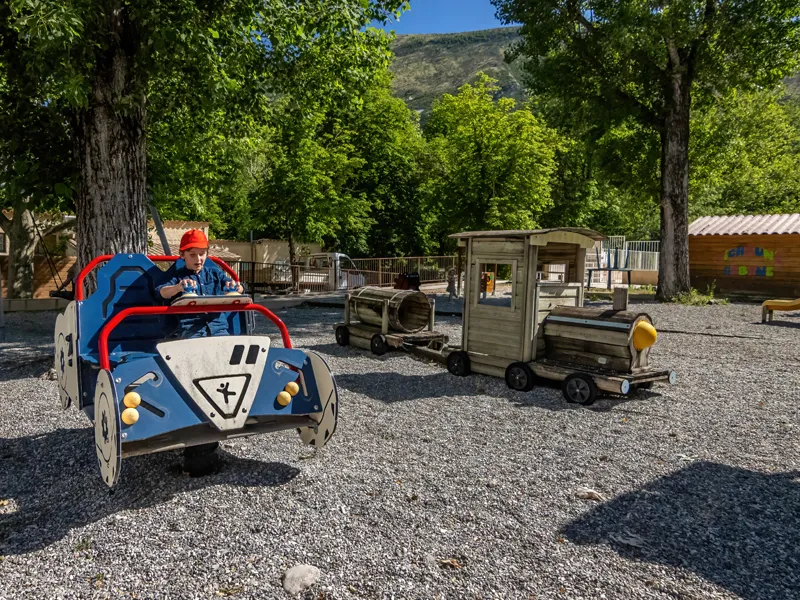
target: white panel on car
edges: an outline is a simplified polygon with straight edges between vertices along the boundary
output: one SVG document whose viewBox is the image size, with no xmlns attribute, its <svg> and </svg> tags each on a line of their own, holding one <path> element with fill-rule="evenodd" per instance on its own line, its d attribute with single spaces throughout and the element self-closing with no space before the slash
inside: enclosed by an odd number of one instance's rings
<svg viewBox="0 0 800 600">
<path fill-rule="evenodd" d="M 335 431 L 338 421 L 338 391 L 335 381 L 328 365 L 318 353 L 311 351 L 305 351 L 311 363 L 314 377 L 316 382 L 321 406 L 320 410 L 310 415 L 313 420 L 317 422 L 317 426 L 298 428 L 301 439 L 305 444 L 321 448 L 327 443 Z"/>
<path fill-rule="evenodd" d="M 101 370 L 98 375 L 94 401 L 94 424 L 96 451 L 102 478 L 109 487 L 113 487 L 119 478 L 121 463 L 121 423 L 115 388 L 110 372 L 106 370 Z"/>
<path fill-rule="evenodd" d="M 157 350 L 173 375 L 211 422 L 220 430 L 240 429 L 245 425 L 266 364 L 270 342 L 270 338 L 266 336 L 221 336 L 215 337 L 188 339 L 164 342 L 157 345 Z"/>
<path fill-rule="evenodd" d="M 77 330 L 76 302 L 69 302 L 63 314 L 57 315 L 55 331 L 55 362 L 62 408 L 67 409 L 70 404 L 78 399 Z"/>
</svg>

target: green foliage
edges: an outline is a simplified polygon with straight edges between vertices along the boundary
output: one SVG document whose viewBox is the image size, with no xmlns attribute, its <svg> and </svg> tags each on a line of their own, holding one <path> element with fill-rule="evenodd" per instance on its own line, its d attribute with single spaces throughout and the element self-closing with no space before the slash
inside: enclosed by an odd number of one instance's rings
<svg viewBox="0 0 800 600">
<path fill-rule="evenodd" d="M 736 2 L 725 0 L 681 0 L 677 2 L 653 2 L 641 0 L 491 0 L 503 21 L 521 23 L 522 39 L 510 54 L 509 58 L 530 57 L 525 67 L 529 75 L 527 82 L 535 93 L 556 94 L 575 107 L 588 100 L 592 105 L 592 114 L 598 122 L 618 122 L 632 116 L 647 125 L 657 127 L 670 104 L 668 78 L 674 68 L 687 69 L 686 74 L 694 84 L 692 91 L 698 98 L 712 96 L 733 88 L 771 87 L 795 71 L 800 47 L 800 4 L 795 0 Z"/>
<path fill-rule="evenodd" d="M 293 110 L 288 102 L 282 111 L 277 111 L 273 124 L 263 129 L 250 160 L 248 171 L 252 179 L 250 197 L 253 219 L 264 229 L 288 240 L 321 243 L 340 236 L 344 230 L 359 240 L 353 243 L 358 245 L 369 224 L 368 215 L 369 206 L 363 195 L 353 193 L 346 184 L 365 161 L 355 154 L 350 132 L 336 119 L 323 112 L 312 114 Z"/>
<path fill-rule="evenodd" d="M 729 304 L 728 298 L 715 298 L 715 284 L 708 285 L 705 295 L 692 288 L 686 292 L 681 293 L 670 299 L 670 302 L 680 304 L 694 306 L 704 306 L 714 304 Z"/>
<path fill-rule="evenodd" d="M 365 95 L 363 110 L 351 114 L 347 119 L 347 125 L 352 132 L 354 151 L 363 159 L 363 166 L 356 172 L 349 186 L 355 194 L 363 196 L 370 206 L 370 227 L 363 244 L 356 245 L 340 239 L 341 248 L 351 255 L 368 254 L 373 256 L 420 255 L 433 251 L 430 233 L 433 219 L 428 207 L 428 190 L 435 168 L 433 158 L 421 134 L 416 115 L 402 101 L 391 96 L 388 81 L 382 81 Z"/>
<path fill-rule="evenodd" d="M 695 217 L 712 214 L 758 214 L 782 212 L 797 212 L 800 208 L 800 113 L 795 103 L 781 103 L 782 88 L 774 91 L 752 92 L 748 93 L 735 90 L 706 109 L 695 112 L 692 122 L 691 162 L 692 166 L 690 185 L 691 195 L 690 213 Z"/>
<path fill-rule="evenodd" d="M 504 98 L 498 101 L 491 99 L 497 90 L 495 80 L 481 74 L 476 84 L 462 86 L 457 96 L 446 94 L 434 104 L 425 132 L 441 170 L 434 188 L 432 210 L 436 213 L 439 244 L 444 247 L 446 234 L 477 228 L 492 229 L 536 228 L 545 210 L 551 205 L 551 178 L 556 168 L 555 153 L 561 144 L 554 131 L 547 128 L 526 108 L 517 109 L 514 100 Z"/>
</svg>

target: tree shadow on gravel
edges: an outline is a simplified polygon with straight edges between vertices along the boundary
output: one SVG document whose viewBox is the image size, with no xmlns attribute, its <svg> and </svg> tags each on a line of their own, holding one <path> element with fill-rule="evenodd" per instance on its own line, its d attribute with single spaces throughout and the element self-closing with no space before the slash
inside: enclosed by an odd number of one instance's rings
<svg viewBox="0 0 800 600">
<path fill-rule="evenodd" d="M 655 480 L 639 490 L 625 494 L 599 506 L 567 525 L 562 534 L 575 544 L 608 544 L 620 555 L 635 561 L 645 561 L 689 570 L 747 600 L 774 600 L 778 598 L 797 598 L 800 587 L 800 529 L 798 525 L 798 508 L 800 504 L 800 472 L 766 474 L 709 462 L 697 462 L 677 472 Z"/>
<path fill-rule="evenodd" d="M 335 375 L 337 386 L 382 402 L 388 403 L 450 396 L 479 395 L 486 392 L 481 391 L 475 386 L 469 386 L 457 385 L 458 378 L 445 371 L 440 373 L 424 375 L 405 375 L 393 372 L 380 372 L 357 374 L 347 374 Z"/>
<path fill-rule="evenodd" d="M 201 477 L 190 477 L 181 472 L 182 457 L 180 451 L 159 453 L 123 459 L 120 480 L 111 492 L 101 480 L 94 448 L 93 428 L 60 429 L 46 434 L 10 439 L 0 439 L 0 499 L 13 500 L 13 504 L 0 508 L 0 554 L 22 554 L 43 549 L 64 537 L 71 529 L 95 522 L 122 510 L 156 507 L 183 493 L 212 486 L 227 485 L 251 487 L 278 486 L 288 483 L 299 474 L 299 469 L 282 463 L 258 461 L 236 457 L 223 450 L 218 451 L 220 467 L 217 473 Z"/>
</svg>

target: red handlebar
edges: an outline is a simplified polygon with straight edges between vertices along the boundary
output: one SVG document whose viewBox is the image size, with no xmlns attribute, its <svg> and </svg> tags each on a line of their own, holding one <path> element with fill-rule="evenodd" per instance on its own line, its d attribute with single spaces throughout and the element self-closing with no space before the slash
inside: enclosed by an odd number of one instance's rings
<svg viewBox="0 0 800 600">
<path fill-rule="evenodd" d="M 111 260 L 115 255 L 101 255 L 94 259 L 82 269 L 76 279 L 74 287 L 75 293 L 75 300 L 79 301 L 84 300 L 83 282 L 85 278 L 99 263 Z M 216 263 L 238 283 L 239 279 L 234 270 L 221 259 L 217 257 L 211 256 L 209 258 Z M 152 261 L 169 261 L 174 262 L 181 258 L 177 256 L 146 256 Z"/>
<path fill-rule="evenodd" d="M 257 304 L 252 303 L 244 305 L 229 305 L 223 304 L 199 306 L 151 306 L 133 307 L 122 310 L 111 318 L 101 330 L 98 344 L 100 364 L 101 368 L 110 370 L 110 362 L 108 348 L 108 338 L 110 334 L 125 318 L 135 315 L 191 314 L 195 313 L 218 312 L 239 312 L 249 310 L 260 312 L 274 323 L 280 331 L 284 347 L 291 350 L 292 346 L 288 330 L 283 322 L 267 308 Z"/>
</svg>

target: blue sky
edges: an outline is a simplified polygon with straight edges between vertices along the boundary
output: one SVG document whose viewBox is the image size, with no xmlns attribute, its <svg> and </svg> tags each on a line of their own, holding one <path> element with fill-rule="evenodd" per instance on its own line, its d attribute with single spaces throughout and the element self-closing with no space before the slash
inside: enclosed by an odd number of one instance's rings
<svg viewBox="0 0 800 600">
<path fill-rule="evenodd" d="M 398 34 L 437 33 L 453 33 L 493 28 L 503 26 L 495 17 L 495 9 L 489 0 L 410 0 L 410 10 L 404 12 L 399 21 L 390 21 L 384 29 L 393 30 Z"/>
</svg>

